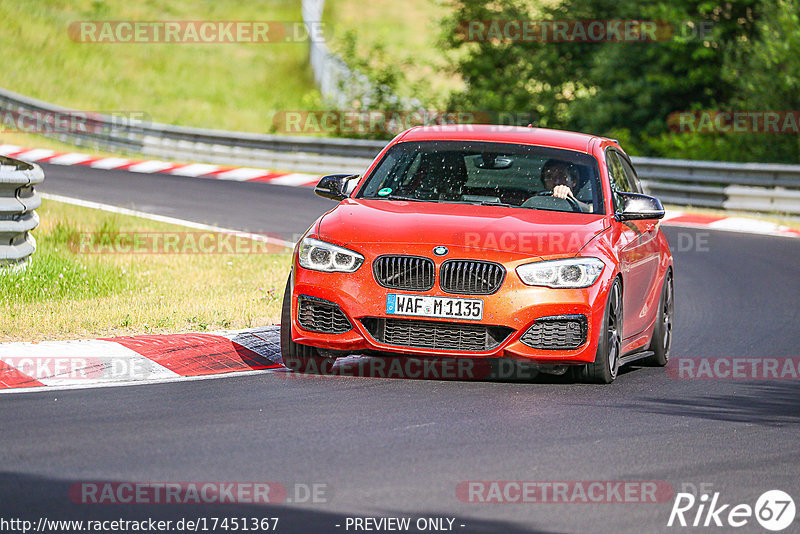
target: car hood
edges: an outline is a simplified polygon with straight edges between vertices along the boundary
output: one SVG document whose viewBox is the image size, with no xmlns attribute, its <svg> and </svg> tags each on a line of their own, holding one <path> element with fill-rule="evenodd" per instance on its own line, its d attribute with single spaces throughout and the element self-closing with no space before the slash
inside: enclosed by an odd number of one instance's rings
<svg viewBox="0 0 800 534">
<path fill-rule="evenodd" d="M 395 245 L 399 252 L 417 245 L 426 245 L 499 251 L 539 257 L 577 254 L 591 239 L 605 228 L 605 218 L 601 215 L 491 206 L 347 198 L 322 218 L 318 227 L 320 238 L 343 244 L 379 243 L 386 247 Z"/>
</svg>

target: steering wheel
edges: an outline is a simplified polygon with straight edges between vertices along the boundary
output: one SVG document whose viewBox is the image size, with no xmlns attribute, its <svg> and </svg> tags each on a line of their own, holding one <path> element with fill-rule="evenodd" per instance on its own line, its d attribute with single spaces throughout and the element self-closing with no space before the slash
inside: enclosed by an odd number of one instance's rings
<svg viewBox="0 0 800 534">
<path fill-rule="evenodd" d="M 570 206 L 574 212 L 584 212 L 577 200 L 570 196 L 563 199 L 559 198 L 559 200 L 565 200 Z M 537 193 L 533 196 L 553 196 L 553 191 L 548 190 L 544 190 Z"/>
</svg>

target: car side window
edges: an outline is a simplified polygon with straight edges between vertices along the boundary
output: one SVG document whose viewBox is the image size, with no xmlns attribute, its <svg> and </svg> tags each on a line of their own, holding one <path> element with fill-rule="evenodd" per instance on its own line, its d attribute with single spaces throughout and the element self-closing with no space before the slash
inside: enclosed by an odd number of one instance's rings
<svg viewBox="0 0 800 534">
<path fill-rule="evenodd" d="M 618 192 L 632 192 L 627 177 L 617 154 L 612 150 L 606 150 L 606 160 L 612 194 L 612 196 L 615 212 L 619 209 L 620 202 Z"/>
<path fill-rule="evenodd" d="M 618 154 L 615 154 L 620 162 L 629 183 L 631 191 L 637 193 L 644 193 L 635 171 L 632 166 L 626 158 Z"/>
</svg>

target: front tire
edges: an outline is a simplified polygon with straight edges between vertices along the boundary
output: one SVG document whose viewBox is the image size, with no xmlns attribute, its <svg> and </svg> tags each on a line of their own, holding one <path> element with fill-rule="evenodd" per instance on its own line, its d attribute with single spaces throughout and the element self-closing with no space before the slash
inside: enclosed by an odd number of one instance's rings
<svg viewBox="0 0 800 534">
<path fill-rule="evenodd" d="M 602 328 L 599 337 L 595 361 L 576 368 L 576 378 L 590 383 L 609 384 L 615 379 L 618 373 L 622 339 L 622 291 L 619 279 L 615 279 L 610 290 L 603 318 Z"/>
<path fill-rule="evenodd" d="M 674 293 L 672 272 L 670 269 L 666 274 L 659 303 L 659 309 L 649 350 L 655 353 L 645 360 L 648 364 L 656 366 L 665 366 L 669 360 L 671 346 L 674 315 Z"/>
<path fill-rule="evenodd" d="M 316 348 L 296 343 L 292 340 L 291 330 L 292 308 L 292 279 L 291 274 L 287 281 L 282 307 L 281 322 L 281 352 L 284 366 L 293 372 L 308 373 L 330 374 L 335 360 L 321 356 Z"/>
</svg>

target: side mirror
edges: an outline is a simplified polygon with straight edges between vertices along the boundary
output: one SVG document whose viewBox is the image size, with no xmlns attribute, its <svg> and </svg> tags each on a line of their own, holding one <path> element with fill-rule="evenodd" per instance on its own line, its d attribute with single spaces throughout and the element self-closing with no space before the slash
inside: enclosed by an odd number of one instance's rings
<svg viewBox="0 0 800 534">
<path fill-rule="evenodd" d="M 636 193 L 618 192 L 617 194 L 620 201 L 620 205 L 615 216 L 616 220 L 620 222 L 630 220 L 660 219 L 664 217 L 665 211 L 661 201 L 654 197 Z"/>
<path fill-rule="evenodd" d="M 314 192 L 319 196 L 333 200 L 340 201 L 348 196 L 347 189 L 348 182 L 353 179 L 358 177 L 358 175 L 342 174 L 335 174 L 322 177 L 316 186 Z"/>
</svg>

